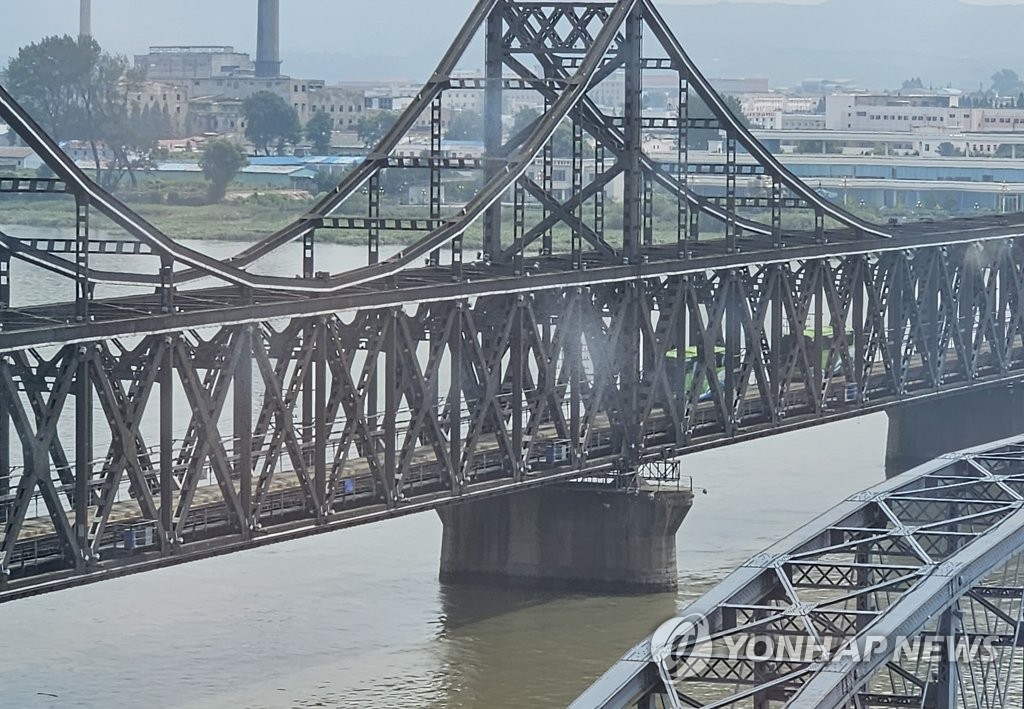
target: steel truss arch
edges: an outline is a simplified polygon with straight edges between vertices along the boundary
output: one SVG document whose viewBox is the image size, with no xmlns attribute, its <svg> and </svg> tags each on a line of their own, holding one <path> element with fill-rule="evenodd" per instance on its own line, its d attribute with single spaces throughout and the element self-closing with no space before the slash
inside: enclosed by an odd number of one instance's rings
<svg viewBox="0 0 1024 709">
<path fill-rule="evenodd" d="M 520 188 L 527 170 L 549 147 L 560 123 L 571 118 L 595 139 L 595 149 L 609 149 L 628 186 L 625 242 L 636 241 L 642 226 L 637 204 L 650 215 L 654 184 L 696 214 L 706 215 L 731 230 L 772 239 L 774 247 L 785 247 L 777 215 L 784 206 L 815 210 L 819 240 L 826 242 L 825 218 L 861 236 L 884 238 L 892 235 L 830 203 L 790 173 L 735 118 L 683 50 L 650 0 L 526 3 L 513 0 L 479 0 L 421 92 L 364 161 L 307 214 L 230 258 L 218 261 L 176 241 L 87 178 L 7 92 L 0 87 L 0 117 L 52 168 L 58 179 L 43 181 L 13 180 L 0 190 L 20 194 L 74 194 L 80 213 L 97 210 L 172 267 L 169 273 L 100 272 L 57 256 L 0 244 L 16 257 L 67 277 L 90 282 L 165 286 L 168 274 L 176 286 L 211 276 L 226 284 L 255 290 L 327 295 L 394 276 L 448 244 L 456 245 L 472 225 L 483 217 L 486 230 L 500 218 L 502 194 Z M 421 221 L 429 233 L 383 263 L 371 255 L 368 264 L 328 278 L 314 278 L 311 247 L 302 278 L 257 275 L 246 269 L 258 260 L 297 238 L 311 242 L 317 230 L 327 228 L 364 228 L 372 234 L 388 223 L 373 212 L 364 220 L 340 220 L 332 215 L 387 170 L 429 167 L 433 173 L 454 163 L 439 156 L 410 160 L 396 158 L 393 153 L 414 125 L 450 89 L 472 87 L 486 92 L 490 106 L 504 87 L 539 91 L 549 107 L 528 130 L 504 142 L 492 126 L 486 155 L 468 167 L 485 171 L 483 185 L 458 213 L 441 216 L 439 196 L 432 191 L 430 218 Z M 712 111 L 714 123 L 726 133 L 729 144 L 743 146 L 757 162 L 757 174 L 770 175 L 777 192 L 772 198 L 736 198 L 735 175 L 746 174 L 736 165 L 734 151 L 722 173 L 730 186 L 728 197 L 708 197 L 672 176 L 636 144 L 642 126 L 669 128 L 672 119 L 648 120 L 639 115 L 635 107 L 619 118 L 605 115 L 588 96 L 589 90 L 623 67 L 635 93 L 641 89 L 644 66 L 676 71 L 691 93 Z M 480 80 L 452 78 L 459 61 L 483 32 L 501 43 L 488 61 L 499 68 Z M 531 196 L 576 232 L 585 231 L 582 220 L 570 218 L 570 207 L 550 194 L 550 185 L 531 185 Z M 607 261 L 642 259 L 633 246 L 617 253 L 598 236 L 586 239 Z M 530 240 L 501 244 L 483 251 L 493 258 L 521 258 Z M 737 211 L 752 204 L 772 208 L 774 221 L 770 226 Z M 644 58 L 644 31 L 652 35 L 666 59 Z M 538 76 L 517 58 L 522 55 L 534 58 L 545 68 L 545 76 Z M 600 188 L 587 190 L 587 199 L 598 203 Z M 685 142 L 688 128 L 677 120 L 680 140 Z M 515 72 L 516 78 L 504 78 L 501 68 Z M 797 197 L 781 196 L 784 187 Z"/>
<path fill-rule="evenodd" d="M 1018 706 L 1022 659 L 1014 655 L 1024 642 L 1024 437 L 1016 437 L 945 456 L 853 496 L 750 560 L 629 653 L 571 705 L 573 709 L 640 706 L 689 707 L 732 707 L 822 709 L 903 706 L 939 709 Z M 986 658 L 969 655 L 983 640 L 992 654 Z M 1014 696 L 1006 696 L 1010 681 L 1017 682 Z"/>
</svg>

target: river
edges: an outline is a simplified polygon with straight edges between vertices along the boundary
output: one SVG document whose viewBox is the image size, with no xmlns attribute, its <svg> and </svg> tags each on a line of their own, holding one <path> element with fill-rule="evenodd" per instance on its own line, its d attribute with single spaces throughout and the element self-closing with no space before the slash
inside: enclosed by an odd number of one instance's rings
<svg viewBox="0 0 1024 709">
<path fill-rule="evenodd" d="M 857 490 L 884 481 L 885 417 L 876 415 L 688 456 L 683 467 L 701 491 L 678 536 L 680 593 L 633 597 L 569 596 L 508 590 L 447 587 L 437 581 L 441 526 L 436 514 L 428 513 L 0 605 L 0 707 L 175 707 L 194 709 L 229 707 L 549 707 L 565 705 L 634 643 L 746 559 Z M 54 291 L 51 276 L 14 266 L 14 302 L 28 303 Z M 318 268 L 336 270 L 359 263 L 363 249 L 326 244 L 318 250 Z M 266 273 L 291 273 L 299 270 L 298 246 L 260 267 Z M 220 258 L 239 250 L 238 244 L 204 242 L 191 245 Z"/>
</svg>

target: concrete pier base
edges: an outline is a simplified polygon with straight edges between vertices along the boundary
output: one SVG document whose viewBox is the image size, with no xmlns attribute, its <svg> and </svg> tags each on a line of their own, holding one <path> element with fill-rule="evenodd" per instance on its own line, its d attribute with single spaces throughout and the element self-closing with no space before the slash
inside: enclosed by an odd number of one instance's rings
<svg viewBox="0 0 1024 709">
<path fill-rule="evenodd" d="M 693 503 L 691 490 L 646 490 L 630 492 L 577 485 L 560 485 L 459 504 L 438 510 L 444 526 L 439 579 L 445 583 L 531 587 L 589 592 L 640 593 L 671 591 L 678 587 L 675 534 Z"/>
<path fill-rule="evenodd" d="M 967 391 L 956 395 L 909 404 L 888 412 L 889 421 L 886 451 L 886 467 L 890 477 L 947 453 L 1024 433 L 1024 383 L 1018 383 L 1014 386 L 999 386 Z"/>
</svg>

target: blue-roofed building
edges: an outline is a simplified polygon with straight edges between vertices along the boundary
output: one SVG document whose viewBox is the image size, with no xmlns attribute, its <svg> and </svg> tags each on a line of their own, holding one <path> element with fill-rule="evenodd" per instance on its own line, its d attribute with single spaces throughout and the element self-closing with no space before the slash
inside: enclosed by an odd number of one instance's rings
<svg viewBox="0 0 1024 709">
<path fill-rule="evenodd" d="M 251 164 L 241 170 L 234 180 L 234 184 L 253 188 L 276 189 L 299 189 L 313 192 L 316 188 L 316 170 L 300 165 L 287 165 Z M 167 162 L 159 165 L 154 169 L 136 173 L 140 182 L 159 180 L 165 182 L 191 182 L 204 180 L 204 176 L 198 163 L 190 162 Z"/>
</svg>

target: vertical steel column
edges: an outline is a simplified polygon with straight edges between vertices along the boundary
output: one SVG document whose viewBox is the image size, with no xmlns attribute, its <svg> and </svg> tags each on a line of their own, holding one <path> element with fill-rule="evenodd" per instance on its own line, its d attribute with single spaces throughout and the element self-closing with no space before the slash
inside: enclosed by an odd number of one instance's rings
<svg viewBox="0 0 1024 709">
<path fill-rule="evenodd" d="M 10 252 L 5 250 L 0 255 L 0 311 L 8 309 L 11 305 L 11 287 L 10 272 L 11 256 Z"/>
<path fill-rule="evenodd" d="M 431 164 L 430 171 L 429 202 L 430 218 L 435 222 L 440 219 L 442 196 L 442 174 L 440 164 L 442 157 L 442 98 L 440 94 L 431 104 L 430 112 L 431 120 L 431 149 L 430 154 Z M 440 264 L 441 249 L 437 248 L 432 251 L 429 258 L 429 265 L 435 267 Z"/>
<path fill-rule="evenodd" d="M 737 154 L 736 139 L 734 133 L 730 132 L 726 136 L 725 144 L 726 160 L 726 199 L 728 218 L 726 222 L 726 249 L 731 253 L 738 251 L 738 227 L 736 218 Z"/>
<path fill-rule="evenodd" d="M 159 464 L 160 498 L 159 510 L 161 523 L 167 537 L 160 540 L 161 552 L 166 554 L 177 541 L 174 537 L 173 517 L 175 504 L 173 497 L 174 454 L 173 435 L 174 413 L 174 384 L 173 380 L 175 336 L 170 335 L 165 338 L 165 351 L 159 375 L 160 398 L 159 403 Z"/>
<path fill-rule="evenodd" d="M 677 154 L 676 177 L 681 187 L 678 203 L 677 224 L 677 257 L 686 259 L 689 255 L 689 214 L 691 207 L 686 195 L 689 183 L 688 174 L 689 148 L 688 144 L 689 112 L 689 88 L 688 73 L 680 68 L 679 75 L 677 115 Z"/>
<path fill-rule="evenodd" d="M 856 261 L 854 275 L 851 286 L 853 290 L 852 299 L 852 323 L 854 338 L 854 375 L 857 386 L 858 404 L 863 405 L 867 398 L 866 393 L 867 381 L 865 369 L 866 365 L 865 350 L 866 346 L 865 333 L 865 312 L 866 280 L 868 273 L 869 265 L 865 256 L 858 256 Z"/>
<path fill-rule="evenodd" d="M 398 367 L 397 334 L 399 311 L 395 309 L 390 309 L 387 316 L 384 352 L 385 360 L 385 374 L 384 378 L 385 396 L 384 425 L 384 459 L 385 475 L 388 481 L 387 500 L 389 507 L 394 507 L 403 496 L 402 488 L 403 482 L 398 470 L 396 450 L 397 428 L 397 418 L 401 384 L 399 380 Z"/>
<path fill-rule="evenodd" d="M 629 15 L 626 21 L 625 37 L 619 51 L 625 56 L 624 137 L 624 149 L 620 160 L 624 167 L 623 226 L 623 260 L 631 262 L 638 257 L 641 226 L 641 188 L 642 172 L 640 165 L 642 134 L 642 107 L 641 103 L 642 85 L 642 9 L 639 4 Z"/>
<path fill-rule="evenodd" d="M 380 226 L 379 222 L 380 210 L 380 173 L 376 172 L 369 179 L 367 188 L 368 206 L 368 263 L 372 265 L 379 262 L 380 246 Z"/>
<path fill-rule="evenodd" d="M 687 411 L 689 399 L 686 385 L 688 364 L 686 353 L 688 345 L 689 314 L 688 310 L 689 276 L 684 275 L 679 278 L 678 296 L 671 307 L 680 309 L 676 320 L 674 348 L 676 352 L 674 376 L 670 383 L 672 391 L 676 401 L 676 407 L 681 423 L 675 432 L 675 440 L 678 445 L 683 445 L 687 441 L 689 433 L 687 427 Z"/>
<path fill-rule="evenodd" d="M 644 423 L 641 410 L 640 382 L 643 370 L 642 363 L 642 337 L 640 323 L 642 318 L 649 317 L 642 306 L 645 299 L 646 285 L 645 281 L 633 281 L 626 284 L 623 296 L 627 300 L 622 314 L 628 319 L 622 326 L 622 340 L 624 344 L 621 365 L 621 386 L 625 389 L 623 398 L 628 407 L 627 418 L 627 438 L 624 449 L 628 473 L 635 473 L 639 462 L 639 456 L 644 440 Z"/>
<path fill-rule="evenodd" d="M 515 244 L 522 245 L 525 234 L 525 191 L 522 177 L 515 182 L 513 189 L 513 235 Z M 513 275 L 522 276 L 524 271 L 524 247 L 520 246 L 513 256 Z"/>
<path fill-rule="evenodd" d="M 654 197 L 652 180 L 650 175 L 645 174 L 643 178 L 643 242 L 645 246 L 653 246 L 653 205 Z"/>
<path fill-rule="evenodd" d="M 603 186 L 594 193 L 594 232 L 603 236 L 604 232 L 605 212 L 605 203 L 606 197 L 605 188 Z M 595 161 L 594 178 L 595 182 L 600 182 L 603 178 L 605 171 L 605 165 L 606 151 L 603 144 L 595 139 Z"/>
<path fill-rule="evenodd" d="M 328 507 L 327 474 L 327 449 L 330 424 L 327 420 L 327 394 L 329 390 L 327 352 L 327 320 L 325 316 L 320 316 L 315 323 L 315 336 L 314 371 L 315 378 L 313 404 L 314 411 L 313 452 L 314 486 L 318 506 L 317 517 L 319 522 L 324 522 L 330 511 Z"/>
<path fill-rule="evenodd" d="M 310 279 L 314 278 L 315 272 L 315 230 L 310 229 L 303 234 L 303 278 Z"/>
<path fill-rule="evenodd" d="M 816 266 L 814 272 L 814 290 L 813 294 L 814 304 L 814 342 L 812 368 L 815 391 L 815 411 L 820 413 L 824 407 L 825 385 L 826 374 L 823 362 L 825 358 L 823 333 L 824 287 L 824 269 L 820 262 Z"/>
<path fill-rule="evenodd" d="M 951 608 L 942 612 L 939 618 L 937 631 L 941 645 L 937 676 L 934 688 L 934 703 L 928 704 L 936 709 L 957 709 L 959 688 L 958 668 L 956 646 L 958 642 L 958 631 L 961 623 L 962 611 L 958 608 Z"/>
<path fill-rule="evenodd" d="M 734 271 L 728 271 L 724 297 L 726 298 L 725 321 L 725 335 L 726 365 L 724 374 L 725 384 L 725 435 L 733 436 L 737 422 L 737 396 L 739 385 L 736 374 L 740 370 L 742 357 L 741 350 L 742 345 L 737 276 Z M 713 347 L 709 356 L 713 356 Z"/>
<path fill-rule="evenodd" d="M 160 295 L 161 311 L 164 315 L 175 312 L 174 297 L 175 288 L 174 279 L 173 261 L 167 256 L 161 256 L 161 267 L 159 272 L 160 278 L 160 285 L 159 289 Z"/>
<path fill-rule="evenodd" d="M 93 455 L 93 401 L 90 371 L 93 347 L 87 344 L 78 345 L 79 361 L 76 374 L 75 413 L 75 491 L 73 500 L 75 515 L 74 529 L 76 539 L 83 556 L 75 560 L 77 569 L 82 569 L 86 561 L 84 555 L 89 546 L 88 538 L 89 524 L 90 487 Z"/>
<path fill-rule="evenodd" d="M 502 142 L 503 85 L 504 47 L 503 43 L 504 3 L 497 3 L 488 16 L 486 24 L 485 55 L 484 128 L 485 168 L 484 175 L 486 181 L 492 178 L 498 173 Z M 502 200 L 498 199 L 484 214 L 483 227 L 483 249 L 485 256 L 496 261 L 501 259 L 502 249 Z"/>
<path fill-rule="evenodd" d="M 781 402 L 783 391 L 784 372 L 782 351 L 784 310 L 784 299 L 782 271 L 789 268 L 788 264 L 776 264 L 769 267 L 775 277 L 768 294 L 771 299 L 771 317 L 770 370 L 772 393 L 772 423 L 777 424 L 781 418 Z"/>
<path fill-rule="evenodd" d="M 516 295 L 516 303 L 513 314 L 514 320 L 510 345 L 510 363 L 512 379 L 511 386 L 512 441 L 513 447 L 513 479 L 518 483 L 525 478 L 523 427 L 524 371 L 525 362 L 524 349 L 525 339 L 524 334 L 525 318 L 524 295 Z"/>
<path fill-rule="evenodd" d="M 241 534 L 244 539 L 251 539 L 255 517 L 252 507 L 253 440 L 252 408 L 253 360 L 253 325 L 242 325 L 238 332 L 240 353 L 233 381 L 233 431 L 235 471 L 240 487 L 239 499 L 245 521 L 242 525 Z M 242 298 L 248 302 L 252 302 L 247 292 Z"/>
<path fill-rule="evenodd" d="M 175 504 L 173 497 L 174 479 L 174 453 L 173 436 L 174 414 L 174 350 L 177 335 L 165 335 L 165 352 L 163 360 L 160 364 L 159 383 L 160 392 L 159 411 L 159 464 L 160 498 L 159 515 L 166 537 L 160 540 L 161 554 L 168 554 L 178 542 L 174 535 L 173 519 Z M 161 309 L 164 314 L 175 312 L 174 295 L 173 263 L 168 257 L 163 256 L 160 272 L 161 280 Z"/>
<path fill-rule="evenodd" d="M 573 196 L 581 194 L 583 179 L 583 134 L 582 123 L 578 112 L 574 109 L 572 116 L 573 147 L 572 152 L 572 186 Z M 572 266 L 574 270 L 582 270 L 582 254 L 583 204 L 581 200 L 577 207 L 575 215 L 577 221 L 572 230 Z"/>
<path fill-rule="evenodd" d="M 10 494 L 11 486 L 10 424 L 10 409 L 4 387 L 0 387 L 0 499 Z M 4 504 L 0 504 L 0 524 L 4 524 L 6 520 L 6 509 Z"/>
<path fill-rule="evenodd" d="M 784 247 L 782 229 L 782 201 L 783 197 L 782 188 L 782 184 L 775 175 L 771 175 L 771 196 L 770 200 L 771 204 L 772 220 L 772 243 L 774 248 L 780 248 Z"/>
<path fill-rule="evenodd" d="M 312 449 L 314 445 L 313 426 L 314 407 L 313 396 L 313 377 L 311 372 L 307 371 L 303 373 L 302 392 L 302 425 L 303 457 L 307 465 L 312 465 Z M 315 273 L 314 229 L 303 233 L 303 271 L 305 279 L 314 279 Z M 371 237 L 369 241 L 369 257 L 371 261 L 379 252 L 379 228 L 372 222 L 370 226 Z M 303 330 L 303 348 L 312 348 L 315 335 L 315 323 L 310 319 Z M 371 188 L 370 211 L 379 213 L 379 193 Z M 372 185 L 377 176 L 370 180 Z"/>
<path fill-rule="evenodd" d="M 76 540 L 83 555 L 75 560 L 76 568 L 82 570 L 86 561 L 84 554 L 89 547 L 88 540 L 89 485 L 91 480 L 91 465 L 93 456 L 92 391 L 90 376 L 91 344 L 78 345 L 79 360 L 76 374 L 75 447 L 75 488 L 74 499 L 75 523 L 74 527 Z M 90 318 L 90 304 L 92 289 L 89 279 L 89 244 L 90 240 L 89 205 L 88 199 L 76 194 L 76 238 L 75 253 L 76 275 L 76 320 L 87 323 Z"/>
<path fill-rule="evenodd" d="M 590 304 L 584 302 L 590 292 L 577 288 L 571 297 L 577 301 L 577 317 L 570 322 L 563 319 L 559 321 L 558 327 L 569 327 L 569 335 L 563 340 L 567 343 L 566 354 L 568 358 L 570 406 L 570 431 L 572 442 L 573 463 L 581 468 L 586 457 L 585 452 L 582 448 L 582 394 L 581 390 L 582 370 L 582 339 L 583 335 L 582 312 Z"/>
<path fill-rule="evenodd" d="M 89 203 L 87 199 L 76 195 L 76 249 L 75 253 L 76 273 L 76 320 L 86 323 L 89 319 L 89 306 L 92 293 L 92 287 L 90 283 L 88 274 L 89 262 Z"/>
<path fill-rule="evenodd" d="M 893 267 L 892 279 L 888 297 L 888 313 L 887 344 L 889 348 L 889 356 L 898 390 L 892 393 L 902 397 L 905 378 L 902 371 L 902 355 L 904 332 L 904 281 L 902 265 L 899 260 L 905 257 L 901 253 L 892 257 Z"/>
<path fill-rule="evenodd" d="M 553 143 L 550 139 L 544 146 L 542 156 L 542 187 L 545 194 L 550 195 L 553 191 L 553 162 L 554 158 Z M 549 256 L 553 254 L 553 230 L 550 226 L 544 232 L 542 238 L 542 255 Z M 550 111 L 552 103 L 549 97 L 545 96 L 544 107 L 545 115 Z M 549 215 L 548 207 L 545 203 L 542 207 L 542 219 L 546 219 Z M 549 77 L 550 69 L 545 66 L 545 78 Z"/>
<path fill-rule="evenodd" d="M 450 359 L 450 374 L 448 398 L 448 412 L 449 454 L 451 463 L 454 469 L 450 471 L 452 491 L 457 493 L 461 490 L 462 484 L 461 468 L 462 450 L 462 392 L 464 320 L 467 303 L 461 300 L 456 303 L 449 343 Z"/>
</svg>

